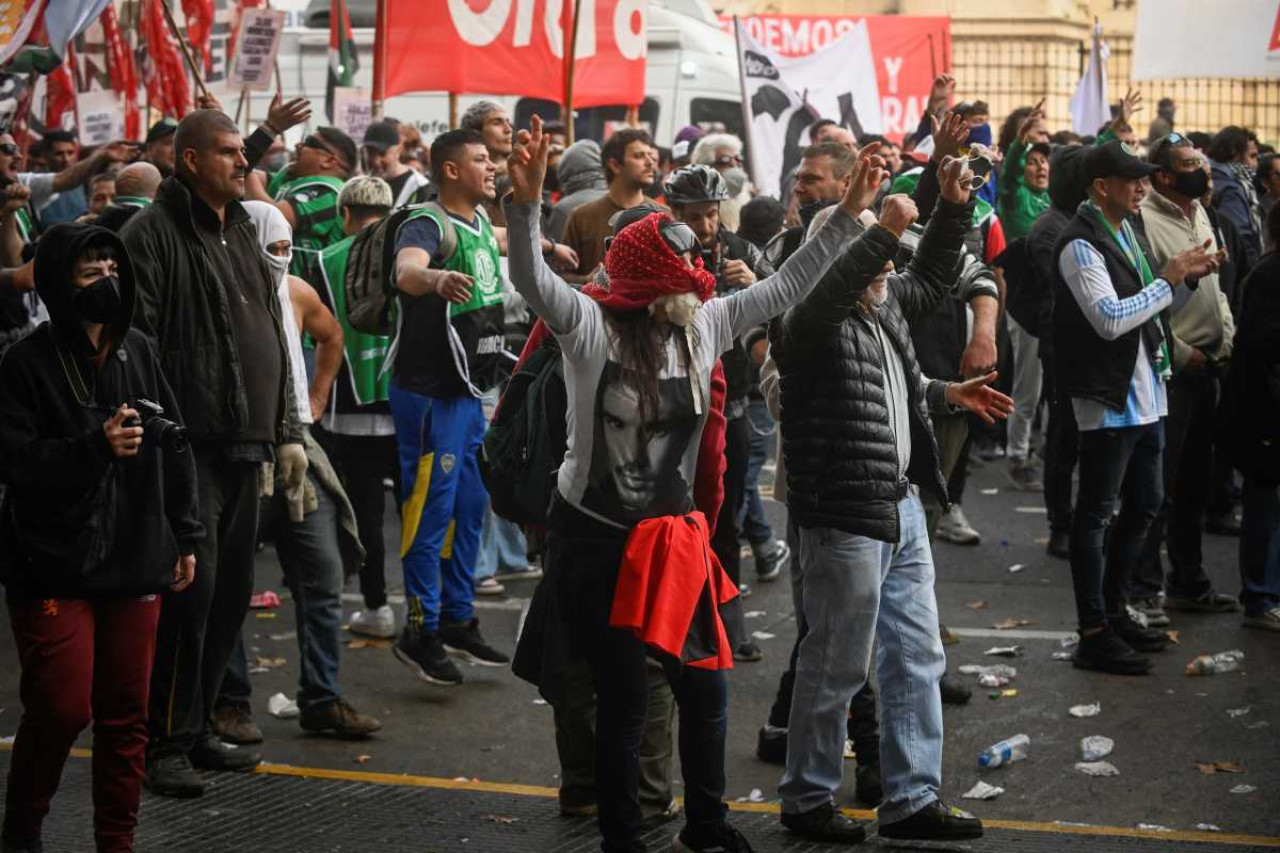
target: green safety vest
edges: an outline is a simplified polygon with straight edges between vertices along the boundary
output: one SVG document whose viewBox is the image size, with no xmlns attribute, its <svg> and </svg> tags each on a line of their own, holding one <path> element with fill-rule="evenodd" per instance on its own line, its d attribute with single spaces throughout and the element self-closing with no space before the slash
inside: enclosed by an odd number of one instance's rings
<svg viewBox="0 0 1280 853">
<path fill-rule="evenodd" d="M 355 237 L 350 236 L 320 252 L 320 268 L 324 287 L 336 318 L 342 326 L 344 334 L 344 359 L 355 401 L 362 406 L 388 399 L 389 372 L 383 370 L 391 341 L 389 337 L 363 333 L 353 328 L 348 321 L 346 305 L 345 280 L 349 253 Z"/>
<path fill-rule="evenodd" d="M 290 201 L 297 219 L 293 229 L 293 259 L 289 271 L 317 287 L 320 281 L 319 254 L 322 250 L 342 240 L 344 236 L 343 226 L 338 204 L 339 195 L 344 184 L 342 179 L 330 176 L 309 176 L 281 182 L 271 194 L 275 201 Z"/>
</svg>

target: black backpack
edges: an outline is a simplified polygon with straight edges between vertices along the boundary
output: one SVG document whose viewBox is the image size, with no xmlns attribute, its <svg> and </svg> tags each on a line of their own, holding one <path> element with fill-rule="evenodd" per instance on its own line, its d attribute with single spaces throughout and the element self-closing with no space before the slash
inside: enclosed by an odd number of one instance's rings
<svg viewBox="0 0 1280 853">
<path fill-rule="evenodd" d="M 493 419 L 484 437 L 480 463 L 481 474 L 489 492 L 492 509 L 499 517 L 525 527 L 545 524 L 558 470 L 567 449 L 567 397 L 559 342 L 550 336 L 509 379 Z"/>
</svg>

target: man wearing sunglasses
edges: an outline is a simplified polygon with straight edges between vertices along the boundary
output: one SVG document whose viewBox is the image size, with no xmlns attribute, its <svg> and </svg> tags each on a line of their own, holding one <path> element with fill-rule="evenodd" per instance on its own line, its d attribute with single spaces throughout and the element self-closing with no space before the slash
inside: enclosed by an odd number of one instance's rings
<svg viewBox="0 0 1280 853">
<path fill-rule="evenodd" d="M 358 164 L 358 151 L 354 141 L 342 131 L 332 127 L 320 127 L 296 145 L 294 163 L 272 176 L 265 188 L 257 172 L 250 172 L 246 182 L 247 198 L 273 203 L 283 213 L 293 230 L 294 256 L 290 271 L 315 286 L 320 285 L 319 252 L 345 238 L 338 203 L 339 194 Z"/>
<path fill-rule="evenodd" d="M 30 210 L 25 218 L 23 241 L 28 243 L 33 237 L 34 218 L 60 194 L 81 186 L 93 175 L 115 162 L 126 163 L 138 158 L 140 146 L 136 142 L 118 141 L 101 146 L 92 155 L 57 173 L 20 172 L 23 154 L 9 133 L 0 133 L 0 188 L 16 183 L 30 190 Z"/>
</svg>

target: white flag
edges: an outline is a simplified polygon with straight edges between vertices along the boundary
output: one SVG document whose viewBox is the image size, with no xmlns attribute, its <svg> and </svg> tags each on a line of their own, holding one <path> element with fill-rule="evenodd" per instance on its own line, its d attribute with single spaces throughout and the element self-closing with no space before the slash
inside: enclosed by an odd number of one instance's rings
<svg viewBox="0 0 1280 853">
<path fill-rule="evenodd" d="M 1096 135 L 1101 127 L 1112 120 L 1106 68 L 1106 61 L 1109 55 L 1109 46 L 1100 39 L 1102 31 L 1100 25 L 1095 24 L 1088 67 L 1070 101 L 1070 109 L 1072 116 L 1072 131 L 1082 135 Z"/>
<path fill-rule="evenodd" d="M 740 20 L 736 22 L 740 69 L 742 73 L 753 180 L 762 193 L 778 197 L 784 176 L 800 162 L 800 154 L 809 142 L 807 129 L 819 116 L 837 121 L 857 134 L 882 133 L 883 126 L 874 63 L 865 21 L 859 21 L 849 32 L 822 50 L 802 57 L 782 57 L 753 40 Z"/>
</svg>

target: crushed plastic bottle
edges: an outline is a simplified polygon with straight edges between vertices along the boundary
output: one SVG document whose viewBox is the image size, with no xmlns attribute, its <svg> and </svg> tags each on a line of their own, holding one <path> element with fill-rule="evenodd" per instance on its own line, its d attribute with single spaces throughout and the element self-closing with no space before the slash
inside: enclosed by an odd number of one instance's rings
<svg viewBox="0 0 1280 853">
<path fill-rule="evenodd" d="M 981 686 L 994 688 L 997 687 L 1002 687 L 1010 683 L 1010 677 L 993 673 L 991 674 L 983 674 L 979 676 L 978 682 Z"/>
<path fill-rule="evenodd" d="M 1030 743 L 1030 737 L 1025 734 L 1018 734 L 1013 737 L 990 746 L 978 758 L 979 765 L 984 768 L 993 768 L 1025 759 Z"/>
<path fill-rule="evenodd" d="M 1200 655 L 1186 666 L 1186 674 L 1194 676 L 1204 676 L 1231 672 L 1239 669 L 1244 662 L 1244 652 L 1239 650 L 1233 650 L 1211 655 Z"/>
<path fill-rule="evenodd" d="M 1113 751 L 1115 744 L 1113 740 L 1104 736 L 1095 735 L 1082 738 L 1080 744 L 1083 762 L 1096 762 L 1108 755 Z"/>
<path fill-rule="evenodd" d="M 1014 667 L 1006 664 L 995 664 L 986 666 L 974 664 L 966 664 L 959 667 L 959 671 L 963 674 L 980 676 L 989 675 L 1001 676 L 1010 680 L 1016 679 L 1018 670 Z"/>
</svg>

